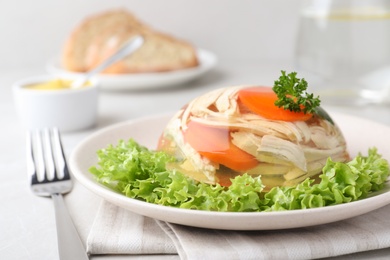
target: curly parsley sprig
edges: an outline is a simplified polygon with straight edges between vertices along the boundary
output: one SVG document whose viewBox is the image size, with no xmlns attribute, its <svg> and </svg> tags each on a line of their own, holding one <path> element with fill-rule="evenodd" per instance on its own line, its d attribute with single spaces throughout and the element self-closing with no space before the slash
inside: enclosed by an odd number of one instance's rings
<svg viewBox="0 0 390 260">
<path fill-rule="evenodd" d="M 276 94 L 278 98 L 275 102 L 275 106 L 281 107 L 286 110 L 289 110 L 293 112 L 297 112 L 312 113 L 316 112 L 316 108 L 320 106 L 320 100 L 318 96 L 316 97 L 312 94 L 307 93 L 306 91 L 308 84 L 304 78 L 301 79 L 296 77 L 297 73 L 296 72 L 292 72 L 286 75 L 286 71 L 281 70 L 282 76 L 278 77 L 280 78 L 274 82 L 273 90 Z"/>
</svg>

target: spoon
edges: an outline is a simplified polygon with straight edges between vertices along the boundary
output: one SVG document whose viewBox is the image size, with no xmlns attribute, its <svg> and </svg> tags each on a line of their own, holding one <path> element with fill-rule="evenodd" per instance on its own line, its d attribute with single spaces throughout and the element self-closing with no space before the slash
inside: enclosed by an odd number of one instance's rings
<svg viewBox="0 0 390 260">
<path fill-rule="evenodd" d="M 84 76 L 76 80 L 71 84 L 71 88 L 79 88 L 83 86 L 91 77 L 99 73 L 114 63 L 120 60 L 126 56 L 129 55 L 134 52 L 140 47 L 141 47 L 144 42 L 144 40 L 142 36 L 136 36 L 131 39 L 127 42 L 117 51 L 111 56 L 105 60 L 103 62 L 93 69 L 84 74 Z"/>
</svg>

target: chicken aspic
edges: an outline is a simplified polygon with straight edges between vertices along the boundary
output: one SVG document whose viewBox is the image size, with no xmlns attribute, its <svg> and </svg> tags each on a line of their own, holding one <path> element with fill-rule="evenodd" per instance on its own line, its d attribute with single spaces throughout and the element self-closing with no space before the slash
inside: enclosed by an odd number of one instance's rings
<svg viewBox="0 0 390 260">
<path fill-rule="evenodd" d="M 212 184 L 218 183 L 224 186 L 229 186 L 231 178 L 246 173 L 255 176 L 261 175 L 261 179 L 267 190 L 275 186 L 293 186 L 307 178 L 319 175 L 328 158 L 343 162 L 349 159 L 345 139 L 337 126 L 322 108 L 318 107 L 313 113 L 293 112 L 274 105 L 277 97 L 271 87 L 244 86 L 236 86 L 216 90 L 205 94 L 193 100 L 177 113 L 167 125 L 159 141 L 159 149 L 175 155 L 178 161 L 167 166 L 181 172 L 196 180 Z"/>
</svg>

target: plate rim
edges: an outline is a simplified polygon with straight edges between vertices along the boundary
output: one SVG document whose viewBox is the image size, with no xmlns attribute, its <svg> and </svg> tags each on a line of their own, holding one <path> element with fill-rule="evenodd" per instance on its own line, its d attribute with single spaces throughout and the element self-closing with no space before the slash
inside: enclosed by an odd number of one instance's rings
<svg viewBox="0 0 390 260">
<path fill-rule="evenodd" d="M 133 90 L 152 88 L 165 87 L 187 82 L 194 79 L 215 68 L 218 62 L 216 54 L 208 50 L 197 47 L 196 51 L 200 64 L 199 66 L 172 71 L 152 73 L 126 74 L 109 74 L 97 75 L 96 78 L 102 83 L 101 87 L 106 90 L 135 89 Z M 66 77 L 72 77 L 70 78 L 81 77 L 85 73 L 81 73 L 69 71 L 62 68 L 59 63 L 60 59 L 58 55 L 49 59 L 46 64 L 46 71 L 51 74 Z M 128 84 L 125 86 L 121 86 L 126 83 Z"/>
<path fill-rule="evenodd" d="M 89 190 L 104 199 L 118 206 L 134 212 L 143 215 L 161 220 L 179 224 L 204 228 L 236 230 L 272 230 L 298 228 L 330 223 L 361 215 L 390 204 L 390 191 L 383 192 L 374 196 L 348 203 L 318 208 L 284 211 L 262 212 L 222 212 L 195 210 L 178 208 L 154 204 L 131 198 L 116 192 L 95 181 L 91 180 L 93 175 L 88 172 L 84 174 L 77 162 L 79 155 L 87 145 L 103 135 L 113 131 L 118 131 L 119 128 L 132 126 L 149 121 L 162 120 L 169 120 L 173 113 L 165 113 L 156 115 L 148 116 L 116 123 L 100 129 L 88 136 L 78 143 L 72 152 L 69 159 L 69 166 L 72 173 L 76 179 L 78 181 Z M 247 226 L 240 227 L 238 226 L 226 228 L 222 221 L 222 225 L 214 221 L 211 224 L 206 222 L 200 223 L 196 223 L 178 218 L 172 219 L 175 221 L 169 221 L 173 215 L 180 215 L 181 217 L 189 215 L 200 217 L 225 218 L 228 222 L 233 221 L 237 218 L 244 220 L 256 218 L 262 218 L 275 221 L 283 218 L 310 215 L 319 215 L 330 211 L 335 214 L 326 221 L 319 221 L 303 225 L 300 223 L 292 224 L 290 223 L 257 227 L 248 228 Z M 160 217 L 152 216 L 139 209 L 134 210 L 123 206 L 122 203 L 130 203 L 130 206 L 144 207 L 150 210 L 164 211 L 169 217 Z M 332 117 L 337 116 L 347 117 L 351 120 L 360 120 L 371 123 L 390 129 L 389 126 L 370 120 L 340 113 L 331 113 Z M 356 214 L 356 208 L 362 205 L 369 204 Z M 336 214 L 342 211 L 344 215 Z M 390 185 L 389 179 L 386 184 Z M 368 203 L 373 201 L 377 203 Z"/>
</svg>

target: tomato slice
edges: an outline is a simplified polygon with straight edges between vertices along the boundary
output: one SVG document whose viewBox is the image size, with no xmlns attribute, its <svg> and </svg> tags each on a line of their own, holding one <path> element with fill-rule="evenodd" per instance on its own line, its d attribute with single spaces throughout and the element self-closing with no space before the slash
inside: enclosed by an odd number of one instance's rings
<svg viewBox="0 0 390 260">
<path fill-rule="evenodd" d="M 248 170 L 256 166 L 258 162 L 255 157 L 247 153 L 236 146 L 231 141 L 230 132 L 228 128 L 212 127 L 193 121 L 191 121 L 187 124 L 188 128 L 183 133 L 185 141 L 191 145 L 198 153 L 212 161 L 223 165 L 229 168 L 240 172 Z"/>
<path fill-rule="evenodd" d="M 280 108 L 275 105 L 275 101 L 277 100 L 277 96 L 270 87 L 250 87 L 242 89 L 238 92 L 238 101 L 241 103 L 251 111 L 255 113 L 268 119 L 274 120 L 291 121 L 304 121 L 309 120 L 312 116 L 312 114 L 300 112 L 294 112 Z"/>
</svg>

